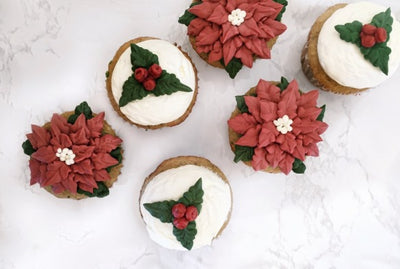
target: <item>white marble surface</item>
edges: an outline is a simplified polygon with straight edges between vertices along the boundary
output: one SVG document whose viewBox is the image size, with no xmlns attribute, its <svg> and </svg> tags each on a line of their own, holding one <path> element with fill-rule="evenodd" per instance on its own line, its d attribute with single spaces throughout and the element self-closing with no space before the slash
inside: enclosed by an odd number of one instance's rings
<svg viewBox="0 0 400 269">
<path fill-rule="evenodd" d="M 205 64 L 191 49 L 185 34 L 186 27 L 177 23 L 178 17 L 189 4 L 190 0 L 79 0 L 1 0 L 0 5 L 0 166 L 0 269 L 92 268 L 97 269 L 164 268 L 400 268 L 400 149 L 398 108 L 400 104 L 400 72 L 381 86 L 357 96 L 340 96 L 322 92 L 318 102 L 327 104 L 326 120 L 330 127 L 324 135 L 325 142 L 320 143 L 321 157 L 306 159 L 307 171 L 305 175 L 276 175 L 254 172 L 242 164 L 235 164 L 228 143 L 226 122 L 235 104 L 234 95 L 242 94 L 260 79 L 277 80 L 282 74 L 289 78 L 296 77 L 304 91 L 314 89 L 301 72 L 299 58 L 309 28 L 317 16 L 338 0 L 291 0 L 283 20 L 289 28 L 274 47 L 272 61 L 259 60 L 251 71 L 244 69 L 233 81 L 223 72 Z M 106 111 L 106 117 L 124 140 L 125 158 L 122 174 L 107 198 L 78 201 L 56 199 L 37 186 L 29 186 L 28 159 L 20 148 L 31 123 L 42 124 L 50 119 L 52 113 L 70 110 L 86 99 L 95 111 Z M 143 179 L 163 160 L 173 156 L 190 154 L 206 157 L 219 166 L 230 180 L 235 198 L 231 221 L 222 236 L 210 246 L 191 252 L 177 252 L 163 249 L 149 239 L 138 211 L 138 196 Z M 192 113 L 184 123 L 176 127 L 154 131 L 144 131 L 128 124 L 115 114 L 106 96 L 104 77 L 107 64 L 121 44 L 132 37 L 155 36 L 182 44 L 192 57 L 199 70 L 200 88 L 197 102 Z M 389 7 L 400 18 L 400 2 L 396 0 L 373 0 Z"/>
</svg>

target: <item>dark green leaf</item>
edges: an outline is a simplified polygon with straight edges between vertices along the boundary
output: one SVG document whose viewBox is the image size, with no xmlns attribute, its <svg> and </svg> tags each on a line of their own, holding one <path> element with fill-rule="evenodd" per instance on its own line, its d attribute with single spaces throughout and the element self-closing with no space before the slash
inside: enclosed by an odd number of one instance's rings
<svg viewBox="0 0 400 269">
<path fill-rule="evenodd" d="M 154 90 L 151 93 L 155 95 L 156 96 L 165 95 L 169 95 L 175 92 L 180 91 L 187 92 L 191 92 L 192 90 L 191 88 L 181 83 L 178 78 L 174 74 L 170 74 L 164 70 L 163 71 L 161 76 L 156 82 L 156 86 Z"/>
<path fill-rule="evenodd" d="M 236 96 L 237 107 L 241 113 L 249 113 L 249 111 L 247 105 L 246 105 L 244 96 Z"/>
<path fill-rule="evenodd" d="M 323 120 L 326 108 L 326 105 L 324 105 L 320 107 L 322 109 L 319 115 L 316 120 L 320 121 L 322 122 Z"/>
<path fill-rule="evenodd" d="M 364 56 L 364 58 L 371 62 L 374 66 L 379 68 L 384 74 L 388 75 L 389 69 L 388 63 L 389 61 L 389 56 L 392 50 L 388 47 L 386 42 L 384 43 L 380 43 L 375 45 L 374 47 L 370 48 L 361 47 L 361 51 Z"/>
<path fill-rule="evenodd" d="M 97 182 L 98 188 L 93 190 L 93 193 L 88 192 L 83 190 L 79 188 L 78 187 L 77 191 L 79 194 L 83 194 L 89 197 L 97 197 L 102 198 L 108 195 L 109 195 L 109 190 L 105 183 L 101 182 Z"/>
<path fill-rule="evenodd" d="M 194 19 L 198 17 L 191 13 L 190 13 L 188 9 L 186 10 L 185 10 L 184 14 L 179 18 L 178 22 L 187 26 L 189 26 L 190 22 Z M 191 4 L 190 7 L 192 7 L 194 6 L 202 3 L 202 1 L 198 1 Z"/>
<path fill-rule="evenodd" d="M 193 242 L 195 237 L 197 233 L 196 224 L 193 220 L 192 222 L 189 222 L 188 226 L 184 229 L 183 230 L 177 229 L 174 225 L 173 229 L 173 233 L 178 241 L 182 244 L 183 247 L 189 250 L 191 250 L 193 246 Z"/>
<path fill-rule="evenodd" d="M 289 85 L 289 81 L 284 77 L 281 77 L 281 81 L 280 82 L 277 86 L 280 88 L 281 92 L 285 90 L 288 86 Z"/>
<path fill-rule="evenodd" d="M 133 75 L 132 76 L 128 78 L 128 80 L 124 83 L 121 97 L 119 101 L 119 106 L 122 107 L 126 105 L 130 102 L 134 100 L 139 100 L 143 98 L 148 95 L 149 92 L 145 90 L 145 89 L 141 83 L 140 83 L 135 79 Z"/>
<path fill-rule="evenodd" d="M 235 155 L 234 162 L 245 161 L 251 161 L 254 154 L 254 148 L 250 147 L 235 145 Z"/>
<path fill-rule="evenodd" d="M 182 198 L 178 199 L 178 203 L 182 203 L 186 206 L 188 206 L 192 205 L 196 207 L 198 211 L 198 213 L 200 213 L 202 205 L 204 192 L 202 188 L 202 180 L 200 177 L 195 184 L 189 188 L 189 190 L 183 194 Z"/>
<path fill-rule="evenodd" d="M 78 117 L 79 116 L 75 114 L 71 114 L 73 115 L 69 116 L 68 121 L 67 119 L 68 123 L 73 124 L 74 124 Z"/>
<path fill-rule="evenodd" d="M 225 68 L 225 69 L 228 73 L 230 77 L 231 78 L 233 79 L 241 69 L 243 66 L 243 65 L 240 59 L 236 58 L 234 58 L 225 66 L 224 64 Z M 224 62 L 222 61 L 221 61 L 222 63 Z"/>
<path fill-rule="evenodd" d="M 279 14 L 278 15 L 275 20 L 280 21 L 281 21 L 283 13 L 286 11 L 286 7 L 288 4 L 287 0 L 272 0 L 275 2 L 283 5 L 283 7 Z"/>
<path fill-rule="evenodd" d="M 292 171 L 295 173 L 300 174 L 304 174 L 304 173 L 306 169 L 306 168 L 305 164 L 300 160 L 296 158 L 294 162 L 293 161 Z"/>
<path fill-rule="evenodd" d="M 109 76 L 109 71 L 106 71 L 105 75 L 107 79 Z"/>
<path fill-rule="evenodd" d="M 389 40 L 389 36 L 392 30 L 393 19 L 391 15 L 391 9 L 389 8 L 384 12 L 382 12 L 374 16 L 371 23 L 377 27 L 384 27 L 387 32 L 388 38 L 386 42 Z"/>
<path fill-rule="evenodd" d="M 357 21 L 353 21 L 352 23 L 347 23 L 343 25 L 336 25 L 335 27 L 336 31 L 340 33 L 340 38 L 343 40 L 357 45 L 360 46 L 360 34 L 362 27 L 363 26 L 361 22 Z"/>
<path fill-rule="evenodd" d="M 33 147 L 30 141 L 27 139 L 24 143 L 23 141 L 22 147 L 23 149 L 25 154 L 30 156 L 36 151 Z"/>
<path fill-rule="evenodd" d="M 132 68 L 133 72 L 136 68 L 140 67 L 144 67 L 147 69 L 154 63 L 158 64 L 159 63 L 157 55 L 153 53 L 146 49 L 143 48 L 133 43 L 131 45 L 131 62 L 133 67 Z"/>
<path fill-rule="evenodd" d="M 83 113 L 85 115 L 86 119 L 90 119 L 93 118 L 93 114 L 91 109 L 89 105 L 88 105 L 86 101 L 83 102 L 75 108 L 75 114 L 78 116 Z"/>
<path fill-rule="evenodd" d="M 173 222 L 172 207 L 178 202 L 171 200 L 167 201 L 157 202 L 151 203 L 147 203 L 143 204 L 144 208 L 154 217 L 160 220 L 161 222 L 166 223 L 171 223 Z"/>
</svg>

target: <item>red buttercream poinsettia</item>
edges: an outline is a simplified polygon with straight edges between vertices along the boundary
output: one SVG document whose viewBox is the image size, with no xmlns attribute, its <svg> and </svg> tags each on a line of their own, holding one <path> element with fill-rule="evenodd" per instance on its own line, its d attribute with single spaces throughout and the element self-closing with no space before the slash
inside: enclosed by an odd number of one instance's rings
<svg viewBox="0 0 400 269">
<path fill-rule="evenodd" d="M 29 162 L 29 166 L 31 171 L 31 179 L 30 184 L 39 183 L 41 187 L 51 186 L 54 193 L 60 193 L 67 190 L 75 194 L 78 188 L 92 193 L 98 186 L 96 182 L 109 180 L 110 176 L 105 168 L 118 164 L 118 160 L 112 157 L 109 153 L 116 148 L 122 143 L 121 139 L 109 134 L 102 134 L 105 114 L 102 112 L 88 121 L 82 113 L 73 124 L 68 123 L 65 118 L 57 114 L 53 114 L 51 121 L 49 130 L 36 125 L 32 125 L 32 133 L 26 135 L 28 139 L 36 151 L 32 154 Z M 59 149 L 68 149 L 74 154 L 72 164 L 68 165 L 66 161 L 62 161 L 62 157 L 56 155 L 61 153 Z"/>
<path fill-rule="evenodd" d="M 211 63 L 219 60 L 223 58 L 226 66 L 231 61 L 233 57 L 240 59 L 245 66 L 252 67 L 253 61 L 253 55 L 263 58 L 270 58 L 270 50 L 266 44 L 267 41 L 281 34 L 286 30 L 286 26 L 279 21 L 275 20 L 284 6 L 271 0 L 203 0 L 203 2 L 189 9 L 189 12 L 198 17 L 191 21 L 188 27 L 188 35 L 195 37 L 196 45 L 196 49 L 198 53 L 209 53 L 208 60 Z M 237 10 L 241 13 L 236 14 Z"/>
<path fill-rule="evenodd" d="M 280 88 L 264 80 L 260 80 L 256 88 L 256 97 L 252 96 L 247 96 L 243 97 L 250 113 L 243 113 L 233 118 L 228 121 L 229 127 L 238 134 L 242 135 L 235 144 L 241 146 L 254 147 L 254 154 L 252 158 L 252 165 L 255 170 L 263 170 L 269 167 L 278 168 L 287 175 L 291 171 L 295 158 L 304 161 L 306 156 L 319 156 L 319 151 L 316 143 L 322 141 L 320 135 L 329 127 L 326 123 L 316 120 L 321 112 L 321 108 L 316 107 L 318 95 L 318 91 L 314 90 L 304 94 L 300 94 L 297 82 L 294 79 L 282 93 Z M 279 131 L 277 125 L 277 120 L 286 117 L 292 120 L 290 131 Z"/>
</svg>

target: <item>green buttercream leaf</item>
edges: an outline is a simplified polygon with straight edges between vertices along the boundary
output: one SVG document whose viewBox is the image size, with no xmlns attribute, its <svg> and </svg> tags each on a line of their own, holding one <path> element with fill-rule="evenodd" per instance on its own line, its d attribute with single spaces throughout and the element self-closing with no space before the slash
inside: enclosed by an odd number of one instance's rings
<svg viewBox="0 0 400 269">
<path fill-rule="evenodd" d="M 121 97 L 119 101 L 119 106 L 122 107 L 126 105 L 130 102 L 134 100 L 139 100 L 143 98 L 149 94 L 149 92 L 145 90 L 145 89 L 142 84 L 137 81 L 134 77 L 133 74 L 132 76 L 128 78 L 128 80 L 124 83 Z"/>
<path fill-rule="evenodd" d="M 171 74 L 163 70 L 161 77 L 157 79 L 155 88 L 151 93 L 155 95 L 156 96 L 165 95 L 169 95 L 175 92 L 180 91 L 187 92 L 191 92 L 192 90 L 191 88 L 181 83 L 175 74 Z M 147 91 L 145 92 L 149 93 L 151 92 Z"/>
<path fill-rule="evenodd" d="M 198 213 L 200 213 L 202 205 L 204 192 L 202 188 L 202 180 L 200 177 L 195 184 L 196 185 L 191 186 L 188 191 L 184 193 L 182 197 L 178 201 L 178 203 L 182 203 L 186 206 L 188 206 L 192 205 L 196 207 L 198 211 Z"/>
<path fill-rule="evenodd" d="M 186 228 L 182 230 L 178 229 L 174 226 L 173 229 L 173 233 L 178 241 L 182 244 L 183 247 L 189 250 L 191 250 L 193 246 L 193 242 L 197 233 L 196 224 L 193 220 L 191 223 L 190 221 L 188 225 Z"/>
<path fill-rule="evenodd" d="M 284 77 L 281 77 L 281 81 L 280 82 L 277 86 L 280 88 L 281 92 L 285 90 L 288 86 L 289 85 L 289 81 Z"/>
<path fill-rule="evenodd" d="M 30 141 L 27 139 L 24 143 L 23 141 L 22 147 L 24 151 L 25 154 L 29 156 L 30 156 L 36 151 L 33 147 Z"/>
<path fill-rule="evenodd" d="M 306 168 L 305 164 L 300 160 L 296 158 L 294 162 L 293 161 L 292 171 L 295 173 L 300 174 L 304 174 L 304 173 L 306 169 Z"/>
<path fill-rule="evenodd" d="M 141 67 L 143 67 L 147 69 L 153 64 L 159 64 L 158 57 L 157 55 L 153 53 L 148 50 L 141 47 L 133 43 L 131 45 L 131 58 L 132 68 L 133 72 L 136 68 Z"/>
<path fill-rule="evenodd" d="M 179 18 L 178 22 L 187 26 L 189 26 L 190 22 L 194 19 L 198 17 L 197 16 L 189 12 L 188 8 L 187 10 L 185 10 L 184 14 Z M 190 7 L 192 7 L 196 5 L 198 5 L 202 3 L 202 1 L 198 1 L 191 4 Z"/>
<path fill-rule="evenodd" d="M 275 2 L 283 5 L 283 7 L 279 14 L 278 15 L 275 20 L 280 21 L 281 21 L 283 13 L 286 11 L 286 6 L 288 5 L 288 1 L 286 0 L 272 0 Z"/>
<path fill-rule="evenodd" d="M 340 34 L 340 38 L 345 41 L 355 44 L 360 47 L 361 46 L 360 35 L 361 30 L 363 26 L 361 22 L 357 21 L 353 21 L 352 23 L 347 23 L 343 25 L 336 25 L 335 27 L 336 31 Z"/>
<path fill-rule="evenodd" d="M 71 124 L 74 124 L 78 117 L 78 115 L 74 114 L 73 114 L 69 116 L 67 122 Z"/>
<path fill-rule="evenodd" d="M 374 47 L 370 48 L 361 47 L 361 51 L 364 56 L 364 58 L 371 62 L 374 66 L 379 68 L 384 74 L 388 75 L 389 69 L 388 62 L 389 64 L 389 56 L 392 50 L 388 47 L 386 42 L 384 43 L 380 43 L 375 45 Z"/>
<path fill-rule="evenodd" d="M 249 113 L 249 111 L 247 105 L 246 105 L 244 96 L 236 96 L 237 107 L 241 113 Z"/>
<path fill-rule="evenodd" d="M 235 155 L 234 162 L 245 161 L 243 162 L 250 161 L 251 161 L 254 154 L 254 148 L 250 147 L 235 145 Z"/>
<path fill-rule="evenodd" d="M 316 120 L 320 121 L 322 122 L 323 120 L 326 108 L 326 105 L 324 105 L 320 107 L 322 109 L 319 115 Z"/>
<path fill-rule="evenodd" d="M 161 222 L 166 223 L 172 223 L 174 218 L 172 214 L 172 208 L 177 202 L 173 200 L 170 200 L 166 201 L 150 203 L 147 203 L 143 204 L 144 208 L 154 217 L 160 220 Z"/>
<path fill-rule="evenodd" d="M 389 39 L 389 36 L 392 30 L 393 19 L 391 15 L 391 9 L 389 8 L 384 12 L 382 12 L 374 16 L 371 23 L 377 27 L 384 27 L 387 32 L 388 37 L 386 43 Z"/>
<path fill-rule="evenodd" d="M 78 187 L 77 191 L 79 194 L 83 194 L 89 197 L 95 197 L 102 198 L 108 195 L 109 195 L 109 190 L 107 186 L 102 182 L 97 182 L 98 188 L 93 190 L 93 193 L 88 192 L 83 190 L 79 188 Z"/>
<path fill-rule="evenodd" d="M 105 76 L 107 79 L 109 76 L 109 71 L 106 71 Z"/>
<path fill-rule="evenodd" d="M 225 69 L 228 73 L 230 77 L 231 78 L 233 79 L 241 69 L 243 66 L 243 65 L 240 59 L 236 58 L 232 58 L 232 60 L 225 66 Z M 223 64 L 223 61 L 222 62 Z"/>
</svg>

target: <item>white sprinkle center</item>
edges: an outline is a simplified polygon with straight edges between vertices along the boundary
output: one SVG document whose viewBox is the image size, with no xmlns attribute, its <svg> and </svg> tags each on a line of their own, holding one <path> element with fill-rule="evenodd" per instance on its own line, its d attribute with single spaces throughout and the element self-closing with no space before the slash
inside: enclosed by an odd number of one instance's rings
<svg viewBox="0 0 400 269">
<path fill-rule="evenodd" d="M 61 149 L 62 148 L 58 148 L 56 155 L 60 160 L 61 161 L 65 162 L 67 165 L 71 165 L 75 163 L 74 160 L 74 159 L 76 156 L 73 152 L 73 151 L 67 148 Z"/>
<path fill-rule="evenodd" d="M 232 11 L 230 15 L 228 15 L 228 21 L 234 26 L 238 26 L 242 24 L 243 23 L 246 16 L 246 12 L 244 10 L 238 9 L 236 9 Z"/>
<path fill-rule="evenodd" d="M 279 118 L 273 122 L 277 129 L 280 133 L 285 134 L 292 131 L 293 129 L 291 126 L 291 124 L 294 122 L 286 115 L 285 115 L 281 118 Z"/>
</svg>

